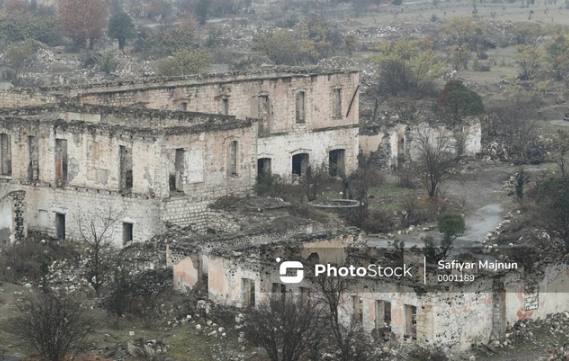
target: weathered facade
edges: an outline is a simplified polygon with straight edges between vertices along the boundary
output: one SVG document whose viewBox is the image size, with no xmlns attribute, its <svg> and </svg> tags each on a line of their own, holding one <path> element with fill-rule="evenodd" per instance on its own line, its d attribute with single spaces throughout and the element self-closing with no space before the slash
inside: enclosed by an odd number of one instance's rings
<svg viewBox="0 0 569 361">
<path fill-rule="evenodd" d="M 100 104 L 112 106 L 137 106 L 154 109 L 193 111 L 211 114 L 229 114 L 241 119 L 249 117 L 258 118 L 257 169 L 258 173 L 270 171 L 274 174 L 286 176 L 303 173 L 308 164 L 319 165 L 324 164 L 345 169 L 349 173 L 357 167 L 359 112 L 359 73 L 355 71 L 328 71 L 317 69 L 276 68 L 245 74 L 202 75 L 167 80 L 157 79 L 143 82 L 97 85 L 71 89 L 64 88 L 57 90 L 61 94 L 75 97 L 83 104 Z"/>
<path fill-rule="evenodd" d="M 256 151 L 256 125 L 253 119 L 240 120 L 232 116 L 174 111 L 164 111 L 98 106 L 47 106 L 0 112 L 0 133 L 2 141 L 2 171 L 0 187 L 0 198 L 15 191 L 24 191 L 27 213 L 27 230 L 43 232 L 59 238 L 79 238 L 79 221 L 88 222 L 109 212 L 118 217 L 114 227 L 114 244 L 119 245 L 134 241 L 141 241 L 163 231 L 167 223 L 204 229 L 207 222 L 207 206 L 212 200 L 228 194 L 245 195 L 250 191 L 255 181 Z"/>
<path fill-rule="evenodd" d="M 340 308 L 341 318 L 345 324 L 355 320 L 371 338 L 391 337 L 401 343 L 417 344 L 423 347 L 440 346 L 456 351 L 466 351 L 476 344 L 486 344 L 493 340 L 504 340 L 508 327 L 521 320 L 544 318 L 549 314 L 569 311 L 569 305 L 566 301 L 569 281 L 569 264 L 560 260 L 544 267 L 539 278 L 527 276 L 522 269 L 501 271 L 441 271 L 429 266 L 426 285 L 423 281 L 424 269 L 422 263 L 422 252 L 409 250 L 404 263 L 413 268 L 413 278 L 393 278 L 365 277 L 353 278 L 343 297 L 343 304 Z M 320 290 L 307 276 L 313 263 L 331 264 L 337 267 L 351 265 L 366 267 L 373 263 L 388 266 L 396 264 L 389 250 L 361 247 L 362 237 L 354 234 L 339 234 L 320 238 L 316 237 L 300 242 L 291 239 L 286 243 L 264 246 L 251 246 L 236 248 L 207 255 L 208 281 L 208 295 L 214 302 L 241 307 L 256 305 L 269 297 L 314 297 L 314 293 Z M 284 284 L 279 277 L 279 263 L 276 259 L 300 261 L 304 266 L 305 279 L 297 284 Z M 474 276 L 474 280 L 467 282 L 443 282 L 437 277 L 442 274 Z M 178 266 L 178 272 L 187 267 L 181 261 Z M 347 248 L 359 244 L 358 248 Z"/>
<path fill-rule="evenodd" d="M 470 118 L 464 120 L 462 124 L 454 129 L 450 129 L 441 124 L 432 126 L 427 123 L 423 122 L 415 124 L 398 124 L 385 130 L 381 130 L 375 134 L 361 134 L 359 146 L 361 152 L 368 155 L 374 153 L 381 161 L 381 165 L 386 169 L 394 169 L 402 165 L 417 159 L 418 137 L 429 137 L 432 144 L 436 143 L 438 138 L 447 138 L 451 149 L 455 154 L 460 155 L 474 156 L 482 151 L 482 132 L 480 120 L 476 118 Z"/>
</svg>

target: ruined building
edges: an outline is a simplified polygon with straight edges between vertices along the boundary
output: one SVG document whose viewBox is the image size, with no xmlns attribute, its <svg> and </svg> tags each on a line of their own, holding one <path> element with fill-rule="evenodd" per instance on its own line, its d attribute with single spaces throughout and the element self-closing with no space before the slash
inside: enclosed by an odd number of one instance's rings
<svg viewBox="0 0 569 361">
<path fill-rule="evenodd" d="M 233 116 L 174 111 L 162 111 L 87 105 L 83 107 L 48 105 L 24 110 L 4 110 L 0 112 L 0 123 L 2 170 L 0 189 L 2 193 L 1 212 L 14 215 L 12 224 L 5 224 L 15 236 L 18 208 L 26 210 L 25 225 L 28 231 L 39 231 L 58 238 L 79 238 L 79 227 L 107 214 L 117 217 L 113 238 L 116 245 L 145 240 L 152 235 L 164 231 L 167 222 L 183 226 L 206 227 L 207 204 L 216 198 L 229 194 L 243 195 L 249 192 L 255 181 L 255 150 L 256 142 L 255 121 L 251 119 L 240 120 Z M 9 194 L 25 191 L 24 202 L 15 202 Z"/>
<path fill-rule="evenodd" d="M 118 217 L 113 236 L 116 245 L 143 240 L 163 230 L 167 223 L 204 230 L 208 217 L 207 205 L 216 198 L 230 194 L 243 195 L 251 193 L 257 174 L 269 172 L 291 178 L 305 173 L 308 165 L 329 165 L 348 173 L 356 169 L 358 148 L 358 93 L 359 75 L 357 71 L 326 71 L 315 69 L 276 68 L 244 74 L 206 75 L 82 86 L 41 89 L 36 91 L 0 92 L 0 132 L 2 165 L 0 179 L 0 214 L 4 215 L 0 224 L 0 235 L 3 241 L 20 237 L 28 231 L 41 231 L 60 238 L 77 237 L 79 220 L 110 211 Z"/>
</svg>

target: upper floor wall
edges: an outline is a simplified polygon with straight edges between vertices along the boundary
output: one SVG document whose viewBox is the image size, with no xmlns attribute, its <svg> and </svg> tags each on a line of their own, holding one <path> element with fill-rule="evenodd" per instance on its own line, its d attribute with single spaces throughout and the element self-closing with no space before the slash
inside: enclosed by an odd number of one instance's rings
<svg viewBox="0 0 569 361">
<path fill-rule="evenodd" d="M 208 123 L 201 123 L 191 126 L 168 127 L 161 129 L 136 128 L 97 122 L 97 114 L 84 114 L 79 117 L 71 115 L 71 119 L 90 118 L 91 122 L 80 120 L 63 120 L 58 114 L 53 121 L 44 115 L 42 120 L 39 116 L 29 116 L 25 119 L 12 117 L 0 118 L 0 177 L 13 183 L 53 187 L 76 187 L 143 195 L 153 198 L 167 198 L 177 196 L 185 196 L 197 200 L 207 200 L 233 192 L 242 193 L 252 188 L 256 174 L 256 134 L 254 121 L 228 120 L 219 126 L 208 128 Z"/>
<path fill-rule="evenodd" d="M 242 119 L 249 117 L 259 118 L 259 132 L 260 136 L 297 131 L 354 125 L 359 123 L 359 100 L 358 95 L 359 73 L 355 71 L 338 72 L 300 73 L 262 73 L 245 76 L 220 76 L 196 77 L 159 83 L 129 84 L 118 86 L 93 86 L 75 91 L 82 104 L 97 104 L 117 106 L 134 105 L 141 105 L 151 109 L 181 110 L 217 114 L 230 114 Z"/>
</svg>

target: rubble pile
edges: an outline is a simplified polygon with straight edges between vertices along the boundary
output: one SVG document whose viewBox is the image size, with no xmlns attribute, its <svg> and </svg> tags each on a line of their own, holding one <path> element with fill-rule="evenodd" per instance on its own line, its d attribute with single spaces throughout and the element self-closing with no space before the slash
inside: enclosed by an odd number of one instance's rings
<svg viewBox="0 0 569 361">
<path fill-rule="evenodd" d="M 548 315 L 546 319 L 534 320 L 527 319 L 508 326 L 505 335 L 505 339 L 501 341 L 495 340 L 490 345 L 478 345 L 478 349 L 499 353 L 501 349 L 515 349 L 520 346 L 534 345 L 543 349 L 549 349 L 549 354 L 538 359 L 542 361 L 561 361 L 566 360 L 569 355 L 569 344 L 564 339 L 569 332 L 569 311 L 564 313 L 552 314 Z"/>
</svg>

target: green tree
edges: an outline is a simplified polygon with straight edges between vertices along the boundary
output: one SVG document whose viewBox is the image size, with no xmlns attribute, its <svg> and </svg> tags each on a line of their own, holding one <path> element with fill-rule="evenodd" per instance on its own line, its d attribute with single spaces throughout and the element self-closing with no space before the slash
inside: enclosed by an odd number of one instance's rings
<svg viewBox="0 0 569 361">
<path fill-rule="evenodd" d="M 210 62 L 210 58 L 205 50 L 194 50 L 190 51 L 186 50 L 180 50 L 182 51 L 175 52 L 172 57 L 161 59 L 157 65 L 157 70 L 160 75 L 171 76 L 180 76 L 194 74 L 198 73 L 207 67 Z"/>
<path fill-rule="evenodd" d="M 441 25 L 440 28 L 449 38 L 450 44 L 461 45 L 466 43 L 471 50 L 475 50 L 477 45 L 483 38 L 486 32 L 486 24 L 483 22 L 476 22 L 471 19 L 473 18 L 465 18 L 455 17 L 446 24 Z"/>
<path fill-rule="evenodd" d="M 551 178 L 543 182 L 540 186 L 538 192 L 537 204 L 541 207 L 539 214 L 549 232 L 554 236 L 559 237 L 564 243 L 566 252 L 569 252 L 569 176 L 565 175 L 563 177 Z"/>
<path fill-rule="evenodd" d="M 196 7 L 196 14 L 198 18 L 201 25 L 204 25 L 209 17 L 211 4 L 211 0 L 199 0 Z"/>
<path fill-rule="evenodd" d="M 433 237 L 429 236 L 422 238 L 425 244 L 424 251 L 426 258 L 429 263 L 436 263 L 440 260 L 446 258 L 451 248 L 454 241 L 459 235 L 464 233 L 466 228 L 464 219 L 461 214 L 453 213 L 443 213 L 438 218 L 438 229 L 442 234 L 443 236 L 439 244 L 436 243 Z"/>
<path fill-rule="evenodd" d="M 125 43 L 127 39 L 135 38 L 137 36 L 135 27 L 130 16 L 124 12 L 119 12 L 114 15 L 109 19 L 108 32 L 108 36 L 112 39 L 118 39 L 119 45 L 119 49 L 123 51 Z"/>
<path fill-rule="evenodd" d="M 447 48 L 450 55 L 450 59 L 454 69 L 458 71 L 461 67 L 466 70 L 468 67 L 468 63 L 471 58 L 471 52 L 466 43 L 465 44 L 452 46 Z"/>
<path fill-rule="evenodd" d="M 314 61 L 319 59 L 319 54 L 316 50 L 314 42 L 308 39 L 296 39 L 291 32 L 280 29 L 273 32 L 261 35 L 254 41 L 255 47 L 266 54 L 272 62 L 278 65 L 282 64 L 293 65 L 301 64 L 308 62 Z"/>
<path fill-rule="evenodd" d="M 401 38 L 395 42 L 379 45 L 374 49 L 379 53 L 372 59 L 378 65 L 378 80 L 379 88 L 378 93 L 386 93 L 392 96 L 396 96 L 402 93 L 426 94 L 431 93 L 436 86 L 436 83 L 445 70 L 445 65 L 438 57 L 434 51 L 430 49 L 422 50 L 418 41 L 410 38 Z"/>
<path fill-rule="evenodd" d="M 569 71 L 569 36 L 565 35 L 560 35 L 547 42 L 544 48 L 547 54 L 547 60 L 551 74 L 556 81 L 561 81 L 568 77 Z"/>
<path fill-rule="evenodd" d="M 515 60 L 519 67 L 519 76 L 518 74 L 520 80 L 527 80 L 531 79 L 536 76 L 537 72 L 542 65 L 543 61 L 543 52 L 539 49 L 535 48 L 530 45 L 517 45 L 516 48 L 517 52 L 515 56 Z"/>
<path fill-rule="evenodd" d="M 446 117 L 452 121 L 455 124 L 467 116 L 474 116 L 484 114 L 484 107 L 481 96 L 475 92 L 467 88 L 461 80 L 450 80 L 445 86 L 443 90 L 437 99 L 437 106 L 445 113 Z"/>
</svg>

